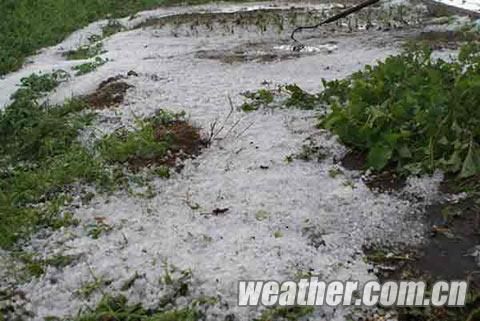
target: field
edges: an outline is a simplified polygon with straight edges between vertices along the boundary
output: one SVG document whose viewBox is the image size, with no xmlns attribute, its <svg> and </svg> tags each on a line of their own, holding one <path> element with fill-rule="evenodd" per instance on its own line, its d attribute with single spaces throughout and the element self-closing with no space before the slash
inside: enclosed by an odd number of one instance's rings
<svg viewBox="0 0 480 321">
<path fill-rule="evenodd" d="M 158 7 L 159 5 L 190 4 L 203 3 L 201 0 L 182 1 L 170 0 L 126 0 L 121 2 L 114 0 L 90 0 L 82 1 L 68 0 L 64 1 L 54 0 L 41 0 L 37 1 L 21 0 L 5 0 L 0 3 L 0 11 L 3 17 L 0 23 L 0 76 L 20 68 L 27 57 L 33 54 L 39 49 L 59 43 L 68 35 L 94 21 L 107 18 L 115 18 L 128 16 L 142 10 Z"/>
<path fill-rule="evenodd" d="M 216 320 L 237 321 L 367 320 L 474 321 L 480 317 L 479 239 L 480 231 L 480 29 L 476 18 L 452 15 L 449 10 L 432 9 L 415 0 L 384 1 L 325 27 L 298 34 L 302 50 L 295 50 L 289 33 L 298 25 L 310 25 L 349 7 L 353 2 L 210 3 L 193 1 L 179 7 L 172 1 L 34 1 L 2 1 L 0 11 L 6 13 L 1 25 L 0 77 L 0 320 L 52 320 L 97 321 L 113 320 L 184 321 Z M 440 279 L 470 281 L 468 297 L 465 307 L 362 307 L 342 306 L 242 307 L 237 305 L 238 280 L 294 280 L 317 275 L 324 280 L 377 280 L 420 279 L 430 284 Z"/>
</svg>

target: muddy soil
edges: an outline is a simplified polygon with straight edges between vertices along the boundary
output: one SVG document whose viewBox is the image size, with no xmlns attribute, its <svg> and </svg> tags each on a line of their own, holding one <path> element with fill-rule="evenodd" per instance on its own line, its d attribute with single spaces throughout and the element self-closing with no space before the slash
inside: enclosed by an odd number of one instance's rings
<svg viewBox="0 0 480 321">
<path fill-rule="evenodd" d="M 113 107 L 117 106 L 122 103 L 124 99 L 128 89 L 132 88 L 133 86 L 124 81 L 120 80 L 126 78 L 121 75 L 117 76 L 111 77 L 106 80 L 101 82 L 95 92 L 92 93 L 83 97 L 83 100 L 93 109 L 100 109 Z"/>
<path fill-rule="evenodd" d="M 387 192 L 400 191 L 406 184 L 406 177 L 400 175 L 395 172 L 394 166 L 390 166 L 390 167 L 379 173 L 374 172 L 369 174 L 368 176 L 364 178 L 366 184 L 372 191 Z M 367 155 L 362 152 L 353 150 L 348 152 L 340 159 L 339 163 L 345 168 L 349 170 L 363 171 L 367 169 L 366 160 Z"/>
</svg>

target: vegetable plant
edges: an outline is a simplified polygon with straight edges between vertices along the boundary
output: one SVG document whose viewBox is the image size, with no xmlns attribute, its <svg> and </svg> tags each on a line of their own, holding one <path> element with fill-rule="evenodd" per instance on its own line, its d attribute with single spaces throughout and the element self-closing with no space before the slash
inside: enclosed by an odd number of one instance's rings
<svg viewBox="0 0 480 321">
<path fill-rule="evenodd" d="M 380 171 L 389 166 L 404 174 L 432 173 L 437 168 L 461 178 L 470 177 L 480 173 L 480 44 L 472 43 L 463 47 L 458 56 L 450 61 L 432 58 L 430 49 L 414 48 L 399 55 L 390 57 L 375 66 L 368 66 L 363 70 L 355 73 L 345 80 L 323 81 L 325 89 L 320 98 L 331 107 L 331 111 L 321 119 L 321 126 L 336 133 L 344 143 L 366 154 L 368 167 Z"/>
</svg>

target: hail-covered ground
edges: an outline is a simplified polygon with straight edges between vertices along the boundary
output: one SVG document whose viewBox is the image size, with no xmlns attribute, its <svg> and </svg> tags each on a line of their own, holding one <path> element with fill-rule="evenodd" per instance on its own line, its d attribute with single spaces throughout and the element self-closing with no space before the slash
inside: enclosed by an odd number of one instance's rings
<svg viewBox="0 0 480 321">
<path fill-rule="evenodd" d="M 170 267 L 192 271 L 192 298 L 202 295 L 219 298 L 219 303 L 208 309 L 207 320 L 223 320 L 231 314 L 242 321 L 255 318 L 263 308 L 237 307 L 237 280 L 289 280 L 305 273 L 321 276 L 324 280 L 367 280 L 375 278 L 363 259 L 362 246 L 371 243 L 418 245 L 423 238 L 422 209 L 438 197 L 437 187 L 442 175 L 410 179 L 402 190 L 392 193 L 374 192 L 365 185 L 361 172 L 343 169 L 337 162 L 347 151 L 334 136 L 316 128 L 316 112 L 291 109 L 271 109 L 245 113 L 237 109 L 245 91 L 291 83 L 313 92 L 321 90 L 321 79 L 339 79 L 399 51 L 403 40 L 420 29 L 425 11 L 421 6 L 396 1 L 384 3 L 381 10 L 363 12 L 362 18 L 348 20 L 299 36 L 308 46 L 301 53 L 292 53 L 289 35 L 292 25 L 236 23 L 230 20 L 234 12 L 249 11 L 254 15 L 261 9 L 286 15 L 298 11 L 299 21 L 310 12 L 328 14 L 334 4 L 294 3 L 276 3 L 229 4 L 160 9 L 119 20 L 127 29 L 103 40 L 103 58 L 109 61 L 91 73 L 72 77 L 47 98 L 51 103 L 59 103 L 69 98 L 90 93 L 105 79 L 134 71 L 125 81 L 132 85 L 120 106 L 98 111 L 98 120 L 82 138 L 86 144 L 122 126 L 132 126 L 136 119 L 151 116 L 159 109 L 186 112 L 190 121 L 208 134 L 213 124 L 220 130 L 210 146 L 195 159 L 186 161 L 184 168 L 169 179 L 155 179 L 153 183 L 154 197 L 147 198 L 124 191 L 107 196 L 98 193 L 87 205 L 76 199 L 69 207 L 81 224 L 56 231 L 40 231 L 27 242 L 25 249 L 42 257 L 73 255 L 78 259 L 62 269 L 49 267 L 42 276 L 20 284 L 4 269 L 1 282 L 14 287 L 23 294 L 15 304 L 21 309 L 30 312 L 28 319 L 40 320 L 48 316 L 64 317 L 93 308 L 104 293 L 122 293 L 131 301 L 153 308 L 164 293 L 159 281 Z M 68 71 L 83 61 L 66 60 L 62 53 L 88 43 L 91 35 L 100 33 L 107 21 L 101 21 L 76 32 L 59 45 L 44 49 L 22 69 L 0 79 L 0 107 L 8 104 L 22 77 L 62 69 Z M 327 156 L 319 161 L 287 160 L 290 155 L 301 152 L 303 145 L 322 146 Z M 317 308 L 313 320 L 344 320 L 351 309 Z M 84 227 L 100 219 L 112 229 L 95 239 L 89 235 Z M 78 295 L 79 290 L 99 280 L 111 280 L 87 298 Z M 138 274 L 128 290 L 122 286 Z M 341 169 L 344 175 L 331 175 L 334 169 Z"/>
<path fill-rule="evenodd" d="M 476 0 L 434 0 L 434 1 L 448 5 L 454 7 L 471 11 L 477 14 L 478 16 L 480 13 L 480 1 Z"/>
</svg>

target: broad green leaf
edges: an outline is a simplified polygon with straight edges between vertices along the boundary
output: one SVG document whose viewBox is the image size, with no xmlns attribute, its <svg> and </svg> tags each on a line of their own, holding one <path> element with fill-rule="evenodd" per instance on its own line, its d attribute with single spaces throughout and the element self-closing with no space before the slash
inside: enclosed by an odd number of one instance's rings
<svg viewBox="0 0 480 321">
<path fill-rule="evenodd" d="M 400 157 L 405 159 L 406 158 L 411 158 L 412 156 L 412 154 L 408 146 L 409 145 L 403 144 L 405 145 L 401 145 L 397 150 Z"/>
<path fill-rule="evenodd" d="M 477 145 L 472 142 L 471 142 L 469 150 L 467 155 L 464 161 L 462 169 L 459 176 L 463 178 L 469 177 L 477 174 L 480 173 L 480 150 Z"/>
<path fill-rule="evenodd" d="M 392 156 L 392 148 L 384 145 L 374 145 L 370 150 L 367 157 L 367 162 L 368 166 L 373 168 L 376 170 L 382 170 L 388 163 Z"/>
<path fill-rule="evenodd" d="M 452 172 L 459 172 L 462 167 L 463 163 L 461 156 L 460 158 L 460 153 L 457 149 L 456 151 L 452 153 L 448 159 L 442 159 L 438 161 L 441 166 L 445 166 L 447 171 Z"/>
</svg>

